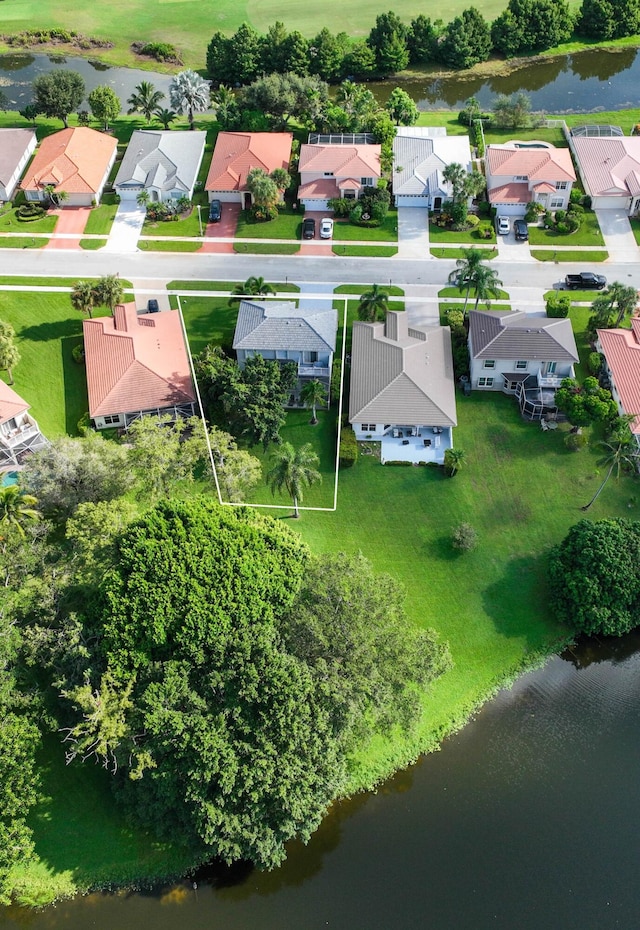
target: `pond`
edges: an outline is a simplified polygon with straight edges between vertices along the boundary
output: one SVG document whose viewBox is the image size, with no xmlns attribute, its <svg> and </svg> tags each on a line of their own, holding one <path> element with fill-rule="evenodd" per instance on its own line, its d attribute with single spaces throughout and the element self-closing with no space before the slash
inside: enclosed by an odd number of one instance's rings
<svg viewBox="0 0 640 930">
<path fill-rule="evenodd" d="M 638 721 L 640 694 L 640 634 L 633 634 L 611 644 L 590 643 L 551 660 L 544 668 L 522 677 L 511 690 L 499 693 L 462 732 L 447 740 L 440 751 L 390 780 L 376 792 L 336 805 L 308 846 L 292 843 L 286 864 L 270 874 L 243 869 L 213 869 L 192 881 L 144 894 L 90 895 L 37 914 L 9 908 L 0 913 L 1 930 L 25 926 L 33 930 L 83 930 L 87 927 L 168 930 L 267 930 L 336 928 L 340 930 L 481 930 L 554 930 L 633 928 L 637 926 L 637 865 L 640 848 L 640 737 Z"/>
</svg>

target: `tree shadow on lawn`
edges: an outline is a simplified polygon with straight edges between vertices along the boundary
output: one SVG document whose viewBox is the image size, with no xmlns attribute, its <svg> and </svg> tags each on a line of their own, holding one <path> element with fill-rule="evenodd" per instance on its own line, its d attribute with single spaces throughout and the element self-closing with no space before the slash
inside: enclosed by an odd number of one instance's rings
<svg viewBox="0 0 640 930">
<path fill-rule="evenodd" d="M 70 317 L 65 319 L 49 322 L 45 322 L 30 326 L 20 329 L 18 334 L 20 338 L 34 342 L 43 342 L 60 340 L 72 336 L 80 337 L 82 333 L 82 320 Z"/>
<path fill-rule="evenodd" d="M 515 558 L 506 563 L 503 576 L 482 591 L 482 601 L 487 615 L 493 620 L 496 630 L 505 637 L 514 638 L 524 638 L 528 649 L 540 648 L 548 639 L 549 632 L 553 631 L 556 626 L 550 615 L 549 592 L 546 575 L 548 556 L 548 552 Z M 558 636 L 561 632 L 558 626 Z"/>
<path fill-rule="evenodd" d="M 76 362 L 72 354 L 74 347 L 83 343 L 80 336 L 61 338 L 61 346 L 64 388 L 65 426 L 66 433 L 76 437 L 79 433 L 78 423 L 88 410 L 88 400 L 85 364 Z"/>
</svg>

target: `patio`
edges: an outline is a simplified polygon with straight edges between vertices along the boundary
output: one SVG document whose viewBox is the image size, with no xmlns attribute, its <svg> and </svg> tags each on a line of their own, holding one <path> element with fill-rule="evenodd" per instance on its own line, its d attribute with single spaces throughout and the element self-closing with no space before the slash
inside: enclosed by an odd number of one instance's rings
<svg viewBox="0 0 640 930">
<path fill-rule="evenodd" d="M 424 463 L 431 463 L 442 464 L 444 460 L 444 454 L 447 449 L 452 447 L 452 437 L 450 428 L 420 427 L 397 427 L 381 437 L 381 463 L 395 461 L 410 462 L 415 464 Z"/>
</svg>

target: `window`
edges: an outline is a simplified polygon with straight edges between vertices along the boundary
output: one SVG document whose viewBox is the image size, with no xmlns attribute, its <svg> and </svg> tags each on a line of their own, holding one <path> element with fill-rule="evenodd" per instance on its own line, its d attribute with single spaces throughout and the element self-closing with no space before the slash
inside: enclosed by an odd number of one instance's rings
<svg viewBox="0 0 640 930">
<path fill-rule="evenodd" d="M 486 369 L 495 369 L 495 360 L 484 360 L 483 367 Z"/>
<path fill-rule="evenodd" d="M 361 431 L 367 433 L 375 432 L 376 428 L 376 424 L 361 424 Z"/>
<path fill-rule="evenodd" d="M 324 172 L 324 177 L 333 177 L 335 173 L 331 172 Z"/>
<path fill-rule="evenodd" d="M 510 391 L 514 392 L 517 390 L 518 384 L 520 382 L 513 381 L 509 381 L 511 382 L 507 382 L 507 389 Z"/>
<path fill-rule="evenodd" d="M 352 189 L 346 189 L 342 191 L 343 197 L 345 199 L 356 199 L 356 192 Z"/>
<path fill-rule="evenodd" d="M 558 191 L 562 190 L 566 190 L 568 185 L 566 181 L 557 181 L 555 185 L 555 189 Z"/>
<path fill-rule="evenodd" d="M 478 387 L 492 387 L 494 380 L 492 377 L 478 377 Z"/>
<path fill-rule="evenodd" d="M 563 207 L 564 203 L 564 198 L 551 198 L 550 207 L 552 209 L 558 209 Z"/>
<path fill-rule="evenodd" d="M 120 424 L 120 415 L 108 415 L 103 417 L 105 425 Z"/>
<path fill-rule="evenodd" d="M 516 370 L 526 370 L 528 366 L 528 362 L 525 360 L 518 360 L 520 361 L 516 361 Z"/>
<path fill-rule="evenodd" d="M 360 182 L 362 186 L 374 186 L 373 183 L 373 179 L 368 177 L 360 177 Z"/>
</svg>

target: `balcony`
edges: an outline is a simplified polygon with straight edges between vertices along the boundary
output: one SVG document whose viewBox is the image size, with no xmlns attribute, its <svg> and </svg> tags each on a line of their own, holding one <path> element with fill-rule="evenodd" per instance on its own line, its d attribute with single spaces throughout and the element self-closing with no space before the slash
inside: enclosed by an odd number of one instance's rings
<svg viewBox="0 0 640 930">
<path fill-rule="evenodd" d="M 6 433 L 0 433 L 0 442 L 7 447 L 12 449 L 29 440 L 39 434 L 39 429 L 35 421 L 27 421 L 20 426 Z"/>
<path fill-rule="evenodd" d="M 330 378 L 330 368 L 311 364 L 306 364 L 300 363 L 298 366 L 298 376 L 308 378 L 322 379 L 326 380 Z"/>
</svg>

